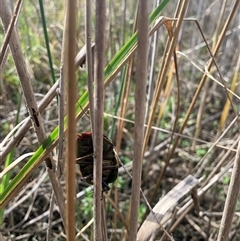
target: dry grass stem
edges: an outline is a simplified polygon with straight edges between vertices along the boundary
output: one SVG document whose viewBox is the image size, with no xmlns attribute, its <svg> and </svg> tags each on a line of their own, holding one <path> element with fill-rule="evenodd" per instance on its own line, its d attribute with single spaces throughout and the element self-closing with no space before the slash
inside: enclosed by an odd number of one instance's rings
<svg viewBox="0 0 240 241">
<path fill-rule="evenodd" d="M 223 241 L 228 240 L 228 237 L 231 226 L 232 221 L 235 211 L 237 201 L 239 196 L 240 188 L 240 143 L 239 141 L 237 151 L 234 163 L 233 168 L 231 179 L 228 190 L 227 198 L 226 200 L 222 218 L 219 232 L 217 241 Z"/>
<path fill-rule="evenodd" d="M 18 1 L 15 8 L 14 13 L 11 19 L 10 23 L 6 32 L 5 39 L 4 37 L 3 45 L 0 52 L 0 69 L 2 69 L 1 66 L 2 66 L 4 57 L 7 51 L 7 47 L 9 43 L 12 31 L 18 19 L 19 14 L 22 2 L 22 0 L 18 0 Z M 0 73 L 1 75 L 1 71 Z"/>
<path fill-rule="evenodd" d="M 138 20 L 137 24 L 138 32 L 138 45 L 136 67 L 136 79 L 135 102 L 135 114 L 134 137 L 134 147 L 133 168 L 132 177 L 133 175 L 132 186 L 131 198 L 130 207 L 130 216 L 129 235 L 128 240 L 136 240 L 138 219 L 138 211 L 140 200 L 140 195 L 141 179 L 143 151 L 144 127 L 145 105 L 145 99 L 142 97 L 146 94 L 147 71 L 147 64 L 148 42 L 148 2 L 144 0 L 140 0 L 138 8 Z"/>
<path fill-rule="evenodd" d="M 76 28 L 76 1 L 66 1 L 66 35 L 65 37 L 66 43 L 65 47 L 64 72 L 66 82 L 67 106 L 67 115 L 68 119 L 67 134 L 67 159 L 66 182 L 66 191 L 67 189 L 66 198 L 66 222 L 67 226 L 66 231 L 68 241 L 75 241 L 75 213 L 76 215 L 75 206 L 75 197 L 76 193 L 75 180 L 76 176 L 75 171 L 76 149 L 76 130 L 75 109 L 77 88 L 75 72 L 75 62 L 74 60 L 76 52 L 75 48 Z"/>
<path fill-rule="evenodd" d="M 104 100 L 104 69 L 105 63 L 104 59 L 105 53 L 105 35 L 106 13 L 106 4 L 105 0 L 102 1 L 96 1 L 96 10 L 95 37 L 96 45 L 95 49 L 94 64 L 94 100 L 93 123 L 93 135 L 94 157 L 94 180 L 93 178 L 94 186 L 94 241 L 98 241 L 105 240 L 106 228 L 104 219 L 106 215 L 102 216 L 102 205 L 102 164 L 103 142 L 103 122 Z"/>
<path fill-rule="evenodd" d="M 161 199 L 159 201 L 152 210 L 152 211 L 141 226 L 138 232 L 138 239 L 141 241 L 156 240 L 158 237 L 161 230 L 162 229 L 161 224 L 166 223 L 170 218 L 172 214 L 173 209 L 178 205 L 179 201 L 180 200 L 195 187 L 198 185 L 199 181 L 195 178 L 190 175 L 180 182 L 168 193 Z M 168 235 L 168 238 L 171 238 L 170 235 L 165 232 L 166 235 Z"/>
<path fill-rule="evenodd" d="M 86 1 L 86 29 L 85 34 L 86 44 L 87 54 L 86 52 L 87 70 L 87 81 L 88 85 L 89 101 L 90 116 L 91 128 L 93 132 L 93 110 L 94 110 L 93 105 L 94 102 L 93 97 L 93 70 L 94 68 L 93 63 L 92 52 L 91 33 L 91 1 Z"/>
</svg>

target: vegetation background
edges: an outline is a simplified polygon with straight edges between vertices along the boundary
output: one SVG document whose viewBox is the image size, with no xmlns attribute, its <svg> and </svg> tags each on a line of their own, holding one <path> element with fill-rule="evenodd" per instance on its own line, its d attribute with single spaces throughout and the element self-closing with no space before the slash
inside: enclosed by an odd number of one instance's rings
<svg viewBox="0 0 240 241">
<path fill-rule="evenodd" d="M 191 199 L 189 193 L 180 200 L 172 212 L 172 220 L 170 217 L 162 224 L 169 232 L 174 240 L 217 240 L 229 183 L 239 140 L 240 83 L 239 79 L 240 57 L 240 8 L 236 1 L 189 1 L 189 3 L 180 30 L 177 36 L 176 50 L 177 62 L 172 58 L 164 80 L 160 80 L 159 74 L 167 58 L 165 53 L 171 28 L 161 26 L 149 40 L 148 73 L 146 101 L 146 125 L 154 102 L 156 109 L 150 126 L 151 130 L 144 155 L 142 178 L 142 190 L 152 207 L 181 181 L 190 174 L 201 181 L 198 187 L 198 205 L 180 215 L 178 211 Z M 120 167 L 118 179 L 108 194 L 117 207 L 118 212 L 108 199 L 106 206 L 106 224 L 109 240 L 125 240 L 129 219 L 128 215 L 132 182 L 126 170 L 132 171 L 135 114 L 134 109 L 135 104 L 134 97 L 136 78 L 135 56 L 128 64 L 133 70 L 124 68 L 105 89 L 104 134 L 112 140 L 125 168 Z M 16 26 L 35 98 L 38 104 L 49 91 L 61 73 L 62 46 L 64 25 L 64 9 L 62 1 L 53 1 L 47 0 L 43 2 L 48 38 L 52 61 L 52 71 L 46 44 L 39 1 L 23 1 Z M 7 205 L 1 215 L 1 233 L 8 240 L 66 240 L 65 232 L 58 206 L 52 204 L 52 186 L 43 163 L 31 176 L 21 190 Z M 28 114 L 17 70 L 9 49 L 8 55 L 0 64 L 0 128 L 1 154 L 6 145 L 4 141 L 14 126 L 27 118 Z M 137 1 L 125 1 L 107 1 L 106 46 L 105 65 L 109 63 L 133 34 L 136 20 Z M 78 167 L 76 166 L 77 178 L 76 225 L 78 232 L 93 218 L 92 201 L 92 188 L 80 179 Z M 3 161 L 14 160 L 28 153 L 37 151 L 39 144 L 32 126 Z M 55 97 L 41 115 L 46 133 L 48 136 L 59 123 L 58 101 Z M 79 0 L 77 8 L 76 48 L 78 52 L 85 44 L 85 1 Z M 228 240 L 240 240 L 240 201 L 238 197 Z M 77 72 L 78 98 L 87 91 L 87 70 L 84 64 Z M 88 110 L 84 114 L 78 122 L 78 133 L 87 132 L 91 130 Z M 174 18 L 179 1 L 170 1 L 161 15 L 170 18 Z M 144 220 L 148 211 L 145 200 L 141 196 L 139 214 L 139 226 Z M 76 240 L 93 240 L 93 229 L 91 225 L 80 236 L 80 232 Z M 212 68 L 208 71 L 208 63 L 219 40 L 222 41 L 214 56 L 217 65 L 213 64 Z M 14 166 L 10 178 L 14 177 L 27 161 L 28 157 Z M 3 47 L 5 34 L 2 24 L 0 30 L 0 43 Z M 153 0 L 148 2 L 151 13 L 159 3 Z M 58 147 L 52 151 L 54 161 L 58 159 Z M 161 81 L 160 96 L 155 100 L 154 96 Z M 231 16 L 230 22 L 225 33 L 223 28 Z M 63 189 L 65 181 L 63 176 L 59 181 Z M 204 73 L 209 75 L 201 86 Z M 198 20 L 201 32 L 196 23 L 189 18 Z M 16 2 L 9 2 L 14 10 Z M 7 167 L 1 163 L 0 171 Z M 92 24 L 93 30 L 95 18 L 93 13 Z M 125 119 L 121 127 L 120 117 Z M 207 41 L 202 38 L 201 31 Z M 162 240 L 168 239 L 162 235 Z M 163 174 L 162 180 L 158 179 Z M 200 92 L 196 95 L 198 88 Z"/>
</svg>

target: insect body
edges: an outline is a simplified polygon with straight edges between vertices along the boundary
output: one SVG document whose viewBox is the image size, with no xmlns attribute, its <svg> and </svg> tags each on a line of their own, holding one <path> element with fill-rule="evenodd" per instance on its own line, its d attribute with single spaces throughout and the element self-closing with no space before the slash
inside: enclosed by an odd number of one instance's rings
<svg viewBox="0 0 240 241">
<path fill-rule="evenodd" d="M 94 153 L 92 139 L 92 134 L 91 132 L 88 132 L 84 133 L 80 134 L 82 135 L 78 135 L 77 144 L 77 163 L 79 164 L 81 173 L 85 181 L 91 184 L 93 184 L 93 165 L 94 160 L 93 153 Z M 113 147 L 113 145 L 111 141 L 105 136 L 103 136 L 103 148 L 102 179 L 102 183 L 103 191 L 107 191 L 110 189 L 107 183 L 111 183 L 115 181 L 117 177 L 118 173 L 118 157 Z"/>
</svg>

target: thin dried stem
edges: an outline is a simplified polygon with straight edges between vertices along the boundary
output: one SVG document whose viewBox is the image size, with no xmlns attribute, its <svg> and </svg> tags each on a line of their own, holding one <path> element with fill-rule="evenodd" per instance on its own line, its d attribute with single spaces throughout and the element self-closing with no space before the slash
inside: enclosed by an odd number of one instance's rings
<svg viewBox="0 0 240 241">
<path fill-rule="evenodd" d="M 239 194 L 240 190 L 240 143 L 239 141 L 237 151 L 234 163 L 233 170 L 229 187 L 227 197 L 225 204 L 223 215 L 221 222 L 220 228 L 217 241 L 223 241 L 228 240 L 228 236 L 231 226 L 232 220 L 234 215 L 235 209 Z"/>
<path fill-rule="evenodd" d="M 64 149 L 65 145 L 64 144 L 64 140 L 65 136 L 64 131 L 64 119 L 66 107 L 65 105 L 66 103 L 65 99 L 66 91 L 65 85 L 66 81 L 63 77 L 66 77 L 64 73 L 64 67 L 65 50 L 64 46 L 66 45 L 66 26 L 67 22 L 66 21 L 67 19 L 65 15 L 64 22 L 63 36 L 62 43 L 61 60 L 60 75 L 60 79 L 58 80 L 59 84 L 58 95 L 58 114 L 59 134 L 59 144 L 58 148 L 59 148 L 57 164 L 56 165 L 56 172 L 58 172 L 58 176 L 61 177 L 64 172 L 65 164 L 65 159 L 63 159 Z"/>
<path fill-rule="evenodd" d="M 135 114 L 134 137 L 134 147 L 133 170 L 133 174 L 132 191 L 130 207 L 130 220 L 129 235 L 128 240 L 136 240 L 137 235 L 138 219 L 138 211 L 140 199 L 141 176 L 142 168 L 142 160 L 144 132 L 145 103 L 145 99 L 147 74 L 148 38 L 148 1 L 143 0 L 139 1 L 138 13 L 138 44 L 136 70 L 136 80 L 135 103 Z"/>
<path fill-rule="evenodd" d="M 13 28 L 16 23 L 18 19 L 19 14 L 22 4 L 22 0 L 18 0 L 18 1 L 15 8 L 14 13 L 11 19 L 10 23 L 6 32 L 5 39 L 4 37 L 3 45 L 0 52 L 0 69 L 1 69 L 4 57 L 6 53 L 9 42 Z"/>
<path fill-rule="evenodd" d="M 94 62 L 94 81 L 95 85 L 94 92 L 94 97 L 93 130 L 94 162 L 94 225 L 94 241 L 106 240 L 102 235 L 106 234 L 106 232 L 102 232 L 102 217 L 101 212 L 102 204 L 101 206 L 102 198 L 102 164 L 103 142 L 103 121 L 104 99 L 104 76 L 105 42 L 104 35 L 105 31 L 106 13 L 106 3 L 104 0 L 100 1 L 96 1 L 96 19 L 95 30 L 96 48 Z"/>
<path fill-rule="evenodd" d="M 92 121 L 93 115 L 93 66 L 92 57 L 91 38 L 91 1 L 86 1 L 86 37 L 85 35 L 86 41 L 86 46 L 87 52 L 86 56 L 87 64 L 87 69 L 88 73 L 87 78 L 88 87 L 89 97 L 90 115 L 91 125 L 92 131 L 93 129 L 93 125 Z"/>
<path fill-rule="evenodd" d="M 75 175 L 76 145 L 76 123 L 75 116 L 76 92 L 77 86 L 76 81 L 74 61 L 75 55 L 75 51 L 76 21 L 76 1 L 67 1 L 66 12 L 66 34 L 65 38 L 66 42 L 65 49 L 65 59 L 64 63 L 65 65 L 64 72 L 66 72 L 66 79 L 67 108 L 68 123 L 67 134 L 67 166 L 66 188 L 67 192 L 66 199 L 66 220 L 67 228 L 66 232 L 67 236 L 67 240 L 71 241 L 75 241 L 75 197 L 76 193 L 75 184 Z"/>
<path fill-rule="evenodd" d="M 49 241 L 51 240 L 51 233 L 52 227 L 53 211 L 55 198 L 54 197 L 54 192 L 51 193 L 50 203 L 49 212 L 48 221 L 48 225 L 46 237 L 46 240 Z"/>
</svg>

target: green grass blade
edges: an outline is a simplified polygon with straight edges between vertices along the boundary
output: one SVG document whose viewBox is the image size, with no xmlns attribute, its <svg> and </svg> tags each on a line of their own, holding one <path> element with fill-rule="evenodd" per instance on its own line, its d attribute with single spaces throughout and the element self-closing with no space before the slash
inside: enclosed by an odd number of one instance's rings
<svg viewBox="0 0 240 241">
<path fill-rule="evenodd" d="M 8 173 L 2 178 L 0 185 L 0 195 L 2 194 L 5 189 L 5 187 L 9 184 L 11 173 L 12 172 Z M 22 100 L 22 95 L 18 95 L 18 103 L 17 114 L 15 123 L 15 127 L 19 122 L 20 111 Z M 5 162 L 5 168 L 6 168 L 13 162 L 14 154 L 15 149 L 12 149 L 10 153 L 8 155 Z M 2 225 L 3 219 L 4 209 L 0 209 L 0 226 Z"/>
<path fill-rule="evenodd" d="M 55 76 L 53 66 L 51 54 L 49 43 L 49 41 L 47 29 L 45 16 L 43 2 L 42 0 L 39 0 L 40 11 L 41 15 L 43 28 L 44 32 L 44 36 L 47 50 L 47 54 L 48 56 L 50 69 L 53 83 L 52 84 L 56 83 L 55 82 Z"/>
<path fill-rule="evenodd" d="M 4 192 L 5 188 L 8 184 L 10 180 L 10 177 L 11 173 L 6 174 L 3 178 L 2 177 L 0 188 L 0 194 L 2 194 Z M 8 155 L 6 159 L 5 166 L 5 168 L 9 166 L 12 162 L 14 154 L 14 150 L 12 150 Z M 0 226 L 2 225 L 3 221 L 4 210 L 2 207 L 0 210 Z"/>
<path fill-rule="evenodd" d="M 151 13 L 149 19 L 151 25 L 153 22 L 154 21 L 158 18 L 160 14 L 169 2 L 171 0 L 165 0 L 161 1 L 161 2 L 155 10 Z"/>
</svg>

